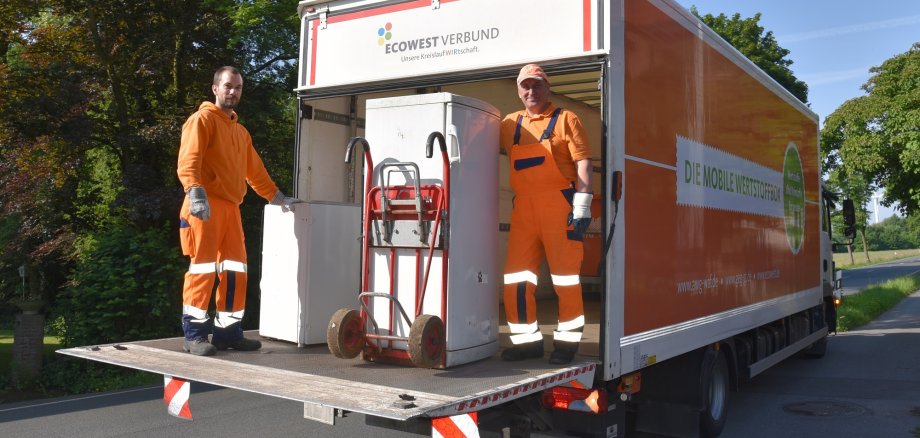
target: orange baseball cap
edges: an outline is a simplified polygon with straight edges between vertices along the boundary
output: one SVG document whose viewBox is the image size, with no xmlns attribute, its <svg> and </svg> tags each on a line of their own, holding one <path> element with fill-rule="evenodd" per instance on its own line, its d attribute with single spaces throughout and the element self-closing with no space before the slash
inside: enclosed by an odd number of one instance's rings
<svg viewBox="0 0 920 438">
<path fill-rule="evenodd" d="M 534 79 L 541 80 L 549 84 L 548 78 L 546 74 L 540 66 L 536 64 L 528 64 L 521 68 L 520 72 L 517 78 L 517 83 L 519 84 L 523 81 L 527 79 Z"/>
</svg>

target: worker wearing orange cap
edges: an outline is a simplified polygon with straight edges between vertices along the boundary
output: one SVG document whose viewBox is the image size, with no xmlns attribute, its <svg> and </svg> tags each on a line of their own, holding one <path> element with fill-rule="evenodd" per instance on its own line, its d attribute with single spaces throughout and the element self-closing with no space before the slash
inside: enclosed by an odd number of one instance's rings
<svg viewBox="0 0 920 438">
<path fill-rule="evenodd" d="M 217 69 L 211 86 L 216 102 L 203 102 L 197 111 L 183 125 L 176 173 L 187 195 L 180 210 L 180 241 L 183 253 L 192 259 L 184 280 L 182 325 L 185 336 L 183 349 L 193 354 L 204 356 L 214 355 L 217 350 L 232 349 L 246 351 L 257 350 L 262 346 L 258 340 L 244 338 L 241 324 L 246 300 L 247 268 L 246 252 L 239 208 L 247 189 L 247 183 L 261 196 L 273 204 L 289 207 L 298 200 L 284 196 L 271 179 L 254 147 L 249 133 L 238 121 L 234 108 L 239 104 L 244 79 L 236 68 L 227 66 Z M 208 314 L 215 279 L 219 281 L 215 297 L 216 315 L 213 320 Z"/>
<path fill-rule="evenodd" d="M 557 328 L 554 332 L 554 349 L 548 362 L 555 364 L 569 364 L 577 351 L 584 327 L 584 312 L 579 274 L 583 257 L 582 237 L 591 221 L 590 207 L 593 196 L 590 187 L 591 160 L 587 139 L 580 121 L 574 113 L 554 106 L 549 100 L 550 84 L 544 70 L 536 64 L 528 64 L 521 69 L 517 79 L 517 92 L 526 109 L 508 115 L 502 120 L 500 141 L 502 149 L 510 156 L 510 182 L 515 195 L 513 206 L 507 256 L 504 271 L 504 304 L 513 346 L 502 352 L 502 359 L 512 361 L 543 356 L 543 339 L 538 326 L 535 295 L 539 264 L 546 257 L 559 304 Z"/>
</svg>

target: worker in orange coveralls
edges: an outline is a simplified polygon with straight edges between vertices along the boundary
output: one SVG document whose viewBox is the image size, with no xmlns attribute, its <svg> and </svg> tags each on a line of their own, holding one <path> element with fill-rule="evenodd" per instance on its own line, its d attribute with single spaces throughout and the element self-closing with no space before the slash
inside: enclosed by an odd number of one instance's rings
<svg viewBox="0 0 920 438">
<path fill-rule="evenodd" d="M 212 356 L 218 350 L 233 349 L 243 351 L 259 350 L 261 341 L 244 338 L 241 325 L 246 299 L 247 273 L 247 259 L 239 207 L 249 184 L 257 194 L 274 204 L 289 207 L 298 200 L 285 196 L 271 179 L 254 147 L 249 133 L 239 122 L 234 109 L 240 101 L 244 79 L 235 67 L 222 67 L 215 72 L 212 86 L 215 102 L 203 102 L 183 125 L 178 160 L 177 173 L 186 195 L 180 211 L 180 241 L 183 253 L 192 259 L 184 280 L 182 325 L 185 337 L 183 349 L 195 355 Z M 213 319 L 207 314 L 215 279 L 219 281 L 215 296 L 216 314 Z"/>
<path fill-rule="evenodd" d="M 583 257 L 583 235 L 591 221 L 590 207 L 593 196 L 590 187 L 591 161 L 587 138 L 580 120 L 572 112 L 556 107 L 549 101 L 550 85 L 544 70 L 536 64 L 528 64 L 521 69 L 517 79 L 517 91 L 526 109 L 507 115 L 502 121 L 500 139 L 501 146 L 511 158 L 510 183 L 515 194 L 504 274 L 504 304 L 513 346 L 501 352 L 503 360 L 514 361 L 544 356 L 543 338 L 538 325 L 534 292 L 537 285 L 539 264 L 546 255 L 553 284 L 559 303 L 557 328 L 554 332 L 554 349 L 548 361 L 553 364 L 569 364 L 577 351 L 584 327 L 584 311 L 579 274 Z"/>
</svg>

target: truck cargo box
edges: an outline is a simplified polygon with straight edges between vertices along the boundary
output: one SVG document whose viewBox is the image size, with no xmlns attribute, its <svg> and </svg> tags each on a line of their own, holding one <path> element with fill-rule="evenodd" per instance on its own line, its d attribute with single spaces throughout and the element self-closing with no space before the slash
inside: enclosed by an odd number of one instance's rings
<svg viewBox="0 0 920 438">
<path fill-rule="evenodd" d="M 332 301 L 323 291 L 329 282 L 303 283 L 292 266 L 289 279 L 302 298 L 283 321 L 284 330 L 265 330 L 263 351 L 202 358 L 180 353 L 180 340 L 159 340 L 63 350 L 64 354 L 304 402 L 306 417 L 330 422 L 338 410 L 403 421 L 500 410 L 519 397 L 542 397 L 551 407 L 532 416 L 552 415 L 554 428 L 586 436 L 624 436 L 627 409 L 636 415 L 635 427 L 661 434 L 717 436 L 726 419 L 727 391 L 800 350 L 823 356 L 827 333 L 835 328 L 834 268 L 830 255 L 832 197 L 821 186 L 817 115 L 673 0 L 434 0 L 313 0 L 299 2 L 301 30 L 294 177 L 295 195 L 311 205 L 336 205 L 351 211 L 362 208 L 366 170 L 361 157 L 345 162 L 345 145 L 381 127 L 374 103 L 448 96 L 484 102 L 502 116 L 522 108 L 514 82 L 521 65 L 540 62 L 549 76 L 552 102 L 577 114 L 586 129 L 592 154 L 592 185 L 597 203 L 580 277 L 586 297 L 586 332 L 572 365 L 552 368 L 543 360 L 507 363 L 496 355 L 441 371 L 337 359 L 307 331 L 323 316 L 303 311 Z M 474 227 L 498 230 L 494 260 L 504 261 L 513 195 L 508 182 L 508 157 L 496 153 L 498 218 Z M 541 331 L 549 334 L 556 324 L 554 294 L 544 270 L 538 290 Z M 358 230 L 353 243 L 336 249 L 343 260 L 359 257 Z M 322 280 L 324 260 L 309 260 L 311 282 Z M 503 310 L 499 310 L 499 345 L 508 346 Z M 502 285 L 495 279 L 476 287 L 489 287 L 500 298 Z M 550 29 L 553 36 L 534 41 L 534 29 Z M 450 214 L 476 215 L 474 203 Z M 542 11 L 528 15 L 526 26 L 521 24 L 521 11 Z M 584 409 L 586 399 L 605 401 Z M 385 140 L 402 138 L 402 130 Z M 489 290 L 475 296 L 486 301 Z"/>
</svg>

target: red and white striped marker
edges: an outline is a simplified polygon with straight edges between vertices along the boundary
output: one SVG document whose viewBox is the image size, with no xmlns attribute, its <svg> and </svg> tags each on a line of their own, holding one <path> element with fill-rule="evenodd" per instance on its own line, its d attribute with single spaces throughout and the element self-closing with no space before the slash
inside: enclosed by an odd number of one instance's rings
<svg viewBox="0 0 920 438">
<path fill-rule="evenodd" d="M 177 417 L 191 420 L 192 417 L 189 406 L 190 382 L 164 374 L 164 401 L 167 407 L 168 413 Z"/>
<path fill-rule="evenodd" d="M 476 438 L 480 437 L 478 429 L 478 415 L 476 411 L 471 413 L 453 416 L 434 418 L 432 421 L 432 438 Z"/>
</svg>

